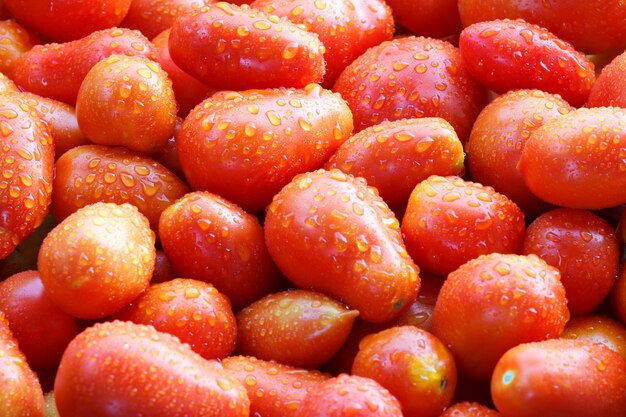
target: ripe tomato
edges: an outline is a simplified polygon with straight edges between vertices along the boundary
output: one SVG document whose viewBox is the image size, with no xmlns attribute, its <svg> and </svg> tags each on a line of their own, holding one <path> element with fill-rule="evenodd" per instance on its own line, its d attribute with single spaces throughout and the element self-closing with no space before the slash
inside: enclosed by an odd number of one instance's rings
<svg viewBox="0 0 626 417">
<path fill-rule="evenodd" d="M 170 28 L 174 23 L 178 16 L 200 9 L 202 7 L 215 2 L 215 0 L 132 0 L 129 10 L 124 19 L 119 26 L 138 30 L 144 34 L 147 38 L 152 39 L 163 31 Z"/>
<path fill-rule="evenodd" d="M 532 343 L 522 344 L 511 349 L 501 357 L 493 373 L 491 384 L 492 397 L 497 408 L 504 416 L 535 417 L 540 415 L 589 417 L 593 416 L 614 417 L 623 416 L 626 405 L 626 360 L 602 344 L 581 340 L 554 339 Z"/>
<path fill-rule="evenodd" d="M 505 19 L 476 23 L 465 28 L 460 36 L 459 43 L 460 52 L 468 72 L 485 86 L 497 93 L 503 93 L 509 90 L 525 88 L 538 90 L 559 94 L 573 106 L 584 104 L 595 80 L 594 66 L 584 55 L 546 29 L 529 23 L 523 20 L 511 20 Z"/>
<path fill-rule="evenodd" d="M 419 271 L 407 253 L 402 240 L 398 221 L 388 207 L 372 188 L 368 187 L 362 178 L 356 178 L 336 170 L 319 170 L 314 172 L 298 175 L 275 196 L 267 211 L 265 222 L 265 236 L 269 252 L 283 273 L 298 287 L 316 290 L 341 300 L 352 309 L 357 309 L 364 320 L 375 322 L 385 322 L 398 316 L 406 306 L 415 300 L 419 287 Z"/>
<path fill-rule="evenodd" d="M 156 331 L 153 327 L 118 321 L 97 324 L 85 330 L 74 339 L 64 353 L 55 381 L 54 392 L 59 414 L 64 417 L 94 416 L 103 417 L 135 416 L 154 417 L 162 416 L 179 417 L 194 415 L 229 417 L 248 417 L 250 403 L 244 387 L 216 361 L 205 360 L 173 336 Z"/>
<path fill-rule="evenodd" d="M 458 34 L 462 31 L 462 27 L 457 4 L 458 0 L 386 0 L 393 10 L 393 15 L 398 23 L 416 35 L 440 38 Z"/>
<path fill-rule="evenodd" d="M 462 401 L 464 402 L 457 403 L 447 408 L 444 412 L 440 417 L 500 417 L 500 413 L 496 411 L 478 403 L 466 401 Z"/>
<path fill-rule="evenodd" d="M 23 26 L 19 23 L 12 19 L 10 20 L 4 20 L 0 21 L 0 72 L 13 79 L 13 69 L 18 58 L 37 44 L 41 42 L 37 35 Z"/>
<path fill-rule="evenodd" d="M 626 327 L 618 321 L 607 316 L 594 314 L 592 315 L 586 315 L 574 318 L 567 323 L 561 337 L 569 339 L 580 339 L 603 344 L 626 359 Z"/>
<path fill-rule="evenodd" d="M 623 81 L 626 74 L 626 51 L 616 57 L 607 65 L 603 68 L 598 78 L 592 87 L 585 107 L 593 107 L 612 106 L 626 108 L 626 86 Z"/>
</svg>

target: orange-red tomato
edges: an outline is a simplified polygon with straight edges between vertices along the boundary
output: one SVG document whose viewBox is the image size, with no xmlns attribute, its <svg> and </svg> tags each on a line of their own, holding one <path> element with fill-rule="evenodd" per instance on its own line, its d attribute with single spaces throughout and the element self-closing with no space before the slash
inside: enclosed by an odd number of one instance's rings
<svg viewBox="0 0 626 417">
<path fill-rule="evenodd" d="M 570 320 L 566 325 L 561 337 L 571 339 L 582 339 L 597 343 L 602 343 L 619 354 L 626 359 L 626 327 L 618 321 L 607 316 L 594 314 L 576 317 Z"/>
<path fill-rule="evenodd" d="M 444 412 L 440 417 L 500 417 L 500 413 L 483 405 L 477 403 L 466 401 L 462 401 L 464 402 L 457 403 L 447 408 Z"/>
<path fill-rule="evenodd" d="M 626 51 L 616 57 L 607 65 L 603 69 L 591 89 L 586 105 L 586 107 L 593 107 L 612 106 L 626 108 L 626 86 L 623 81 L 626 77 Z"/>
<path fill-rule="evenodd" d="M 4 20 L 0 21 L 0 72 L 11 78 L 13 77 L 13 69 L 18 58 L 24 53 L 31 49 L 35 45 L 40 43 L 40 40 L 34 32 L 30 31 L 12 18 L 11 20 Z"/>
<path fill-rule="evenodd" d="M 462 29 L 461 22 L 457 5 L 457 0 L 386 0 L 393 10 L 394 17 L 398 23 L 416 35 L 440 38 L 453 35 L 458 35 Z"/>
</svg>

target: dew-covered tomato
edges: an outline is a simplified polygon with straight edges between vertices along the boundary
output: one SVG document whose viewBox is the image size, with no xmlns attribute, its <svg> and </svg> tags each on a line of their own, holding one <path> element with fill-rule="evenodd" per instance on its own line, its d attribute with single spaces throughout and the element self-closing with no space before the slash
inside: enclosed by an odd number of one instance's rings
<svg viewBox="0 0 626 417">
<path fill-rule="evenodd" d="M 458 34 L 462 29 L 462 27 L 457 4 L 457 0 L 386 0 L 386 3 L 390 5 L 393 11 L 394 17 L 398 23 L 416 35 L 440 38 Z"/>
<path fill-rule="evenodd" d="M 14 337 L 9 327 L 9 322 L 0 310 L 0 417 L 44 417 L 44 399 L 42 389 L 36 375 L 29 367 L 25 357 L 18 347 L 18 342 Z"/>
<path fill-rule="evenodd" d="M 586 105 L 586 107 L 593 107 L 612 106 L 626 108 L 626 83 L 623 81 L 626 80 L 626 51 L 616 57 L 607 65 L 603 69 L 591 89 Z"/>
<path fill-rule="evenodd" d="M 253 88 L 292 87 L 300 88 L 312 83 L 321 81 L 325 73 L 324 46 L 316 34 L 310 32 L 284 18 L 264 13 L 247 5 L 239 6 L 225 2 L 218 2 L 181 16 L 175 22 L 170 32 L 169 49 L 173 61 L 182 69 L 205 83 L 217 86 L 221 89 L 242 90 Z"/>
<path fill-rule="evenodd" d="M 1 94 L 0 99 L 0 133 L 2 141 L 0 152 L 0 170 L 2 174 L 0 180 L 0 259 L 6 258 L 22 240 L 34 231 L 43 221 L 48 211 L 51 199 L 54 159 L 54 147 L 48 126 L 40 117 L 39 113 L 17 94 Z"/>
<path fill-rule="evenodd" d="M 566 1 L 558 0 L 458 0 L 458 6 L 461 19 L 465 26 L 482 21 L 507 18 L 513 19 L 522 18 L 530 22 L 543 26 L 563 39 L 572 43 L 576 49 L 589 53 L 597 53 L 626 45 L 626 8 L 621 0 L 570 0 Z"/>
<path fill-rule="evenodd" d="M 456 388 L 457 376 L 456 365 L 452 354 L 439 339 L 430 333 L 413 326 L 398 326 L 368 336 L 361 341 L 359 351 L 354 361 L 352 374 L 372 378 L 390 391 L 400 402 L 404 415 L 415 417 L 438 417 L 451 402 Z"/>
<path fill-rule="evenodd" d="M 47 294 L 61 309 L 79 318 L 91 319 L 104 317 L 120 310 L 147 288 L 154 269 L 155 255 L 155 236 L 149 226 L 148 220 L 131 204 L 95 203 L 82 208 L 65 219 L 47 235 L 40 250 L 38 260 L 39 272 Z"/>
<path fill-rule="evenodd" d="M 232 373 L 234 377 L 240 381 L 247 390 L 250 401 L 250 416 L 277 417 L 293 417 L 297 409 L 306 395 L 316 385 L 323 381 L 327 380 L 329 376 L 318 371 L 292 367 L 292 366 L 245 356 L 231 356 L 222 360 L 222 364 L 225 369 Z"/>
<path fill-rule="evenodd" d="M 465 142 L 470 132 L 473 122 L 486 103 L 486 90 L 466 72 L 458 49 L 448 42 L 430 38 L 408 36 L 382 43 L 369 49 L 346 68 L 336 81 L 333 90 L 340 93 L 348 103 L 354 115 L 355 132 L 387 120 L 421 117 L 440 117 L 446 120 L 453 126 L 461 141 Z"/>
<path fill-rule="evenodd" d="M 481 256 L 468 262 L 449 274 L 440 291 L 433 313 L 432 331 L 453 353 L 460 372 L 471 379 L 488 380 L 500 356 L 509 349 L 521 343 L 559 337 L 569 317 L 564 288 L 560 281 L 559 271 L 534 255 L 529 256 L 496 253 Z"/>
<path fill-rule="evenodd" d="M 529 225 L 524 241 L 523 254 L 535 254 L 560 271 L 568 302 L 568 308 L 573 316 L 589 313 L 600 305 L 612 288 L 618 273 L 620 258 L 620 245 L 613 227 L 605 220 L 595 213 L 585 210 L 561 208 L 544 213 Z"/>
<path fill-rule="evenodd" d="M 328 361 L 341 347 L 350 333 L 354 319 L 359 315 L 358 311 L 351 310 L 339 302 L 325 295 L 312 291 L 295 290 L 271 294 L 249 305 L 237 314 L 238 335 L 237 346 L 238 353 L 303 368 L 316 368 Z"/>
<path fill-rule="evenodd" d="M 17 61 L 14 68 L 14 81 L 25 90 L 42 96 L 65 102 L 69 104 L 75 104 L 79 89 L 83 80 L 91 68 L 102 59 L 114 54 L 134 56 L 139 55 L 152 59 L 155 55 L 155 49 L 151 42 L 139 32 L 123 28 L 112 28 L 91 33 L 83 38 L 68 42 L 37 45 L 22 55 Z"/>
<path fill-rule="evenodd" d="M 316 33 L 325 48 L 324 59 L 326 63 L 326 73 L 323 80 L 325 86 L 331 87 L 338 76 L 346 66 L 368 49 L 392 38 L 394 30 L 394 21 L 388 3 L 382 0 L 338 0 L 328 1 L 298 0 L 257 0 L 251 3 L 251 7 L 256 8 L 270 14 L 285 17 L 295 24 L 301 24 L 310 32 Z"/>
<path fill-rule="evenodd" d="M 536 195 L 544 200 L 556 205 L 573 208 L 594 209 L 613 207 L 626 202 L 626 160 L 624 160 L 624 150 L 626 146 L 626 109 L 612 107 L 590 108 L 581 108 L 546 123 L 534 131 L 527 140 L 521 155 L 518 168 L 528 188 Z"/>
<path fill-rule="evenodd" d="M 332 154 L 351 134 L 353 127 L 352 115 L 345 101 L 338 95 L 315 84 L 309 84 L 305 89 L 272 89 L 217 93 L 197 106 L 186 118 L 177 139 L 179 158 L 186 178 L 193 189 L 209 191 L 221 195 L 251 212 L 261 211 L 270 203 L 273 196 L 297 174 L 320 168 Z"/>
<path fill-rule="evenodd" d="M 523 148 L 531 133 L 543 124 L 572 110 L 571 106 L 559 96 L 537 90 L 512 90 L 496 98 L 484 108 L 477 118 L 466 146 L 468 166 L 474 181 L 491 187 L 513 200 L 527 216 L 534 217 L 549 209 L 550 205 L 540 199 L 530 192 L 517 168 Z"/>
<path fill-rule="evenodd" d="M 26 357 L 30 366 L 37 369 L 57 366 L 68 343 L 79 333 L 79 325 L 76 319 L 60 309 L 50 299 L 44 291 L 43 285 L 37 271 L 31 270 L 16 274 L 0 282 L 0 311 L 4 312 L 12 332 L 19 344 L 20 349 Z"/>
<path fill-rule="evenodd" d="M 128 11 L 132 0 L 102 0 L 95 2 L 88 0 L 3 0 L 3 3 L 12 15 L 25 26 L 50 38 L 55 41 L 63 42 L 78 39 L 88 35 L 95 31 L 110 28 L 118 25 L 124 18 Z"/>
<path fill-rule="evenodd" d="M 191 279 L 177 278 L 169 281 L 151 286 L 125 308 L 114 316 L 117 320 L 130 321 L 138 324 L 151 325 L 157 330 L 177 336 L 183 343 L 187 343 L 195 352 L 207 359 L 214 359 L 226 357 L 234 350 L 237 336 L 237 324 L 228 298 L 221 294 L 211 284 Z"/>
<path fill-rule="evenodd" d="M 500 417 L 500 413 L 497 411 L 475 402 L 463 401 L 464 402 L 457 403 L 449 407 L 442 413 L 440 417 Z"/>
<path fill-rule="evenodd" d="M 478 183 L 467 181 L 455 176 L 444 177 L 433 175 L 417 185 L 411 194 L 402 223 L 402 230 L 408 252 L 419 267 L 439 275 L 446 275 L 464 263 L 480 255 L 494 252 L 507 253 L 517 253 L 521 251 L 525 230 L 524 215 L 517 205 L 505 196 L 496 192 L 490 187 L 485 187 Z"/>
<path fill-rule="evenodd" d="M 561 95 L 566 101 L 575 106 L 584 104 L 595 80 L 594 66 L 583 54 L 544 28 L 529 23 L 521 19 L 515 20 L 504 19 L 477 23 L 465 28 L 460 36 L 459 43 L 460 52 L 468 72 L 485 86 L 497 93 L 502 93 L 515 89 L 536 89 Z"/>
<path fill-rule="evenodd" d="M 460 175 L 464 169 L 465 156 L 463 146 L 451 125 L 442 118 L 421 118 L 386 121 L 358 132 L 341 145 L 324 166 L 325 170 L 335 168 L 349 174 L 365 178 L 369 185 L 377 188 L 381 196 L 391 208 L 404 208 L 412 191 L 418 183 L 432 175 Z"/>
<path fill-rule="evenodd" d="M 294 417 L 315 417 L 338 416 L 365 417 L 403 417 L 401 406 L 397 399 L 377 382 L 369 378 L 352 375 L 342 374 L 337 377 L 331 378 L 314 386 L 305 398 L 296 412 Z"/>
<path fill-rule="evenodd" d="M 561 337 L 571 339 L 582 339 L 597 343 L 601 343 L 620 354 L 626 360 L 626 327 L 618 321 L 607 316 L 596 314 L 592 314 L 572 318 L 566 325 Z"/>
<path fill-rule="evenodd" d="M 99 145 L 86 145 L 71 149 L 57 160 L 53 187 L 51 212 L 59 222 L 80 208 L 100 201 L 120 204 L 129 203 L 137 207 L 142 214 L 146 216 L 152 227 L 156 232 L 161 212 L 190 190 L 187 185 L 163 166 L 150 158 L 131 151 L 123 147 L 110 147 Z"/>
<path fill-rule="evenodd" d="M 236 205 L 214 194 L 206 192 L 194 192 L 186 195 L 162 213 L 159 223 L 159 235 L 163 248 L 172 264 L 179 275 L 211 283 L 223 294 L 229 297 L 234 309 L 238 310 L 270 293 L 282 288 L 283 279 L 268 253 L 262 228 L 255 216 L 246 212 Z"/>
<path fill-rule="evenodd" d="M 102 60 L 90 69 L 80 86 L 76 103 L 76 113 L 79 127 L 92 142 L 102 145 L 124 146 L 139 153 L 149 154 L 163 146 L 172 135 L 175 126 L 176 104 L 171 81 L 165 71 L 155 62 L 145 57 L 137 56 L 113 55 Z"/>
<path fill-rule="evenodd" d="M 532 343 L 522 344 L 511 349 L 501 357 L 493 373 L 491 384 L 491 392 L 494 403 L 503 416 L 535 417 L 540 415 L 590 417 L 622 417 L 626 406 L 626 360 L 604 345 L 583 340 L 554 339 Z"/>
<path fill-rule="evenodd" d="M 0 72 L 13 79 L 13 69 L 17 60 L 21 55 L 29 50 L 35 45 L 40 43 L 38 36 L 14 20 L 0 20 Z"/>
<path fill-rule="evenodd" d="M 375 322 L 385 322 L 398 316 L 404 308 L 415 300 L 419 287 L 419 271 L 407 253 L 402 239 L 398 220 L 373 188 L 367 186 L 365 180 L 334 170 L 318 170 L 297 176 L 275 196 L 267 211 L 265 222 L 265 237 L 270 254 L 283 273 L 298 287 L 316 290 L 341 300 L 351 308 L 358 310 L 364 320 Z"/>
<path fill-rule="evenodd" d="M 0 71 L 0 93 L 9 92 L 18 92 L 20 91 L 14 81 L 2 73 Z"/>
<path fill-rule="evenodd" d="M 193 415 L 231 417 L 249 417 L 249 401 L 245 388 L 216 361 L 203 358 L 173 336 L 156 331 L 153 327 L 141 325 L 130 322 L 113 321 L 94 325 L 77 336 L 70 344 L 64 354 L 55 380 L 54 393 L 59 414 L 64 417 L 96 416 L 103 417 L 135 416 L 152 417 L 184 417 Z"/>
</svg>

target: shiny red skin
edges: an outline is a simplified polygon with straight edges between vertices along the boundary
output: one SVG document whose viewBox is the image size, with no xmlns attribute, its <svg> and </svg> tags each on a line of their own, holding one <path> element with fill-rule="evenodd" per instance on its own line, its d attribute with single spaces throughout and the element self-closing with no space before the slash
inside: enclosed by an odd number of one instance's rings
<svg viewBox="0 0 626 417">
<path fill-rule="evenodd" d="M 324 46 L 316 35 L 303 29 L 284 18 L 266 14 L 247 5 L 239 6 L 224 2 L 219 2 L 179 17 L 172 26 L 169 42 L 169 48 L 172 59 L 179 67 L 201 81 L 215 86 L 221 90 L 242 90 L 254 88 L 265 88 L 288 87 L 302 88 L 308 84 L 321 81 L 325 73 Z"/>
<path fill-rule="evenodd" d="M 462 27 L 457 4 L 458 0 L 386 0 L 387 4 L 392 8 L 394 17 L 397 23 L 415 35 L 439 38 L 460 34 Z"/>
<path fill-rule="evenodd" d="M 440 417 L 500 417 L 500 413 L 497 411 L 475 402 L 463 401 L 464 402 L 457 403 L 447 408 L 444 412 Z"/>
<path fill-rule="evenodd" d="M 604 344 L 610 349 L 618 353 L 626 360 L 626 326 L 614 319 L 608 316 L 597 314 L 590 314 L 572 318 L 566 325 L 561 337 L 571 339 L 581 339 Z"/>
<path fill-rule="evenodd" d="M 36 34 L 12 19 L 0 21 L 0 72 L 13 79 L 13 69 L 18 58 L 33 47 L 42 42 Z"/>
<path fill-rule="evenodd" d="M 486 90 L 467 73 L 458 49 L 448 42 L 430 38 L 408 36 L 394 39 L 371 48 L 358 58 L 344 70 L 335 83 L 332 91 L 339 92 L 348 103 L 354 115 L 355 132 L 387 120 L 421 117 L 441 117 L 451 124 L 463 143 L 467 140 L 473 122 L 486 103 Z"/>
<path fill-rule="evenodd" d="M 609 64 L 604 67 L 591 89 L 586 105 L 586 107 L 597 107 L 610 106 L 626 108 L 626 52 L 623 52 L 612 60 Z"/>
<path fill-rule="evenodd" d="M 464 63 L 469 73 L 488 88 L 498 93 L 516 89 L 536 89 L 560 95 L 574 107 L 585 103 L 595 79 L 594 65 L 568 43 L 562 40 L 544 28 L 529 23 L 521 19 L 513 20 L 504 19 L 477 23 L 465 28 L 459 37 L 459 46 Z"/>
</svg>

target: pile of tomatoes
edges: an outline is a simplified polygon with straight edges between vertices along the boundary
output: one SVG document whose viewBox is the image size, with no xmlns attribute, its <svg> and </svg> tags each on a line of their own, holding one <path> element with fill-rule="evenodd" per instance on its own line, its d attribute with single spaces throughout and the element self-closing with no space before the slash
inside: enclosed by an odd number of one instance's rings
<svg viewBox="0 0 626 417">
<path fill-rule="evenodd" d="M 0 417 L 200 417 L 279 417 L 626 416 L 626 269 L 621 269 L 626 216 L 626 4 L 617 0 L 507 2 L 496 0 L 270 0 L 223 2 L 208 0 L 0 0 L 0 48 Z"/>
</svg>

